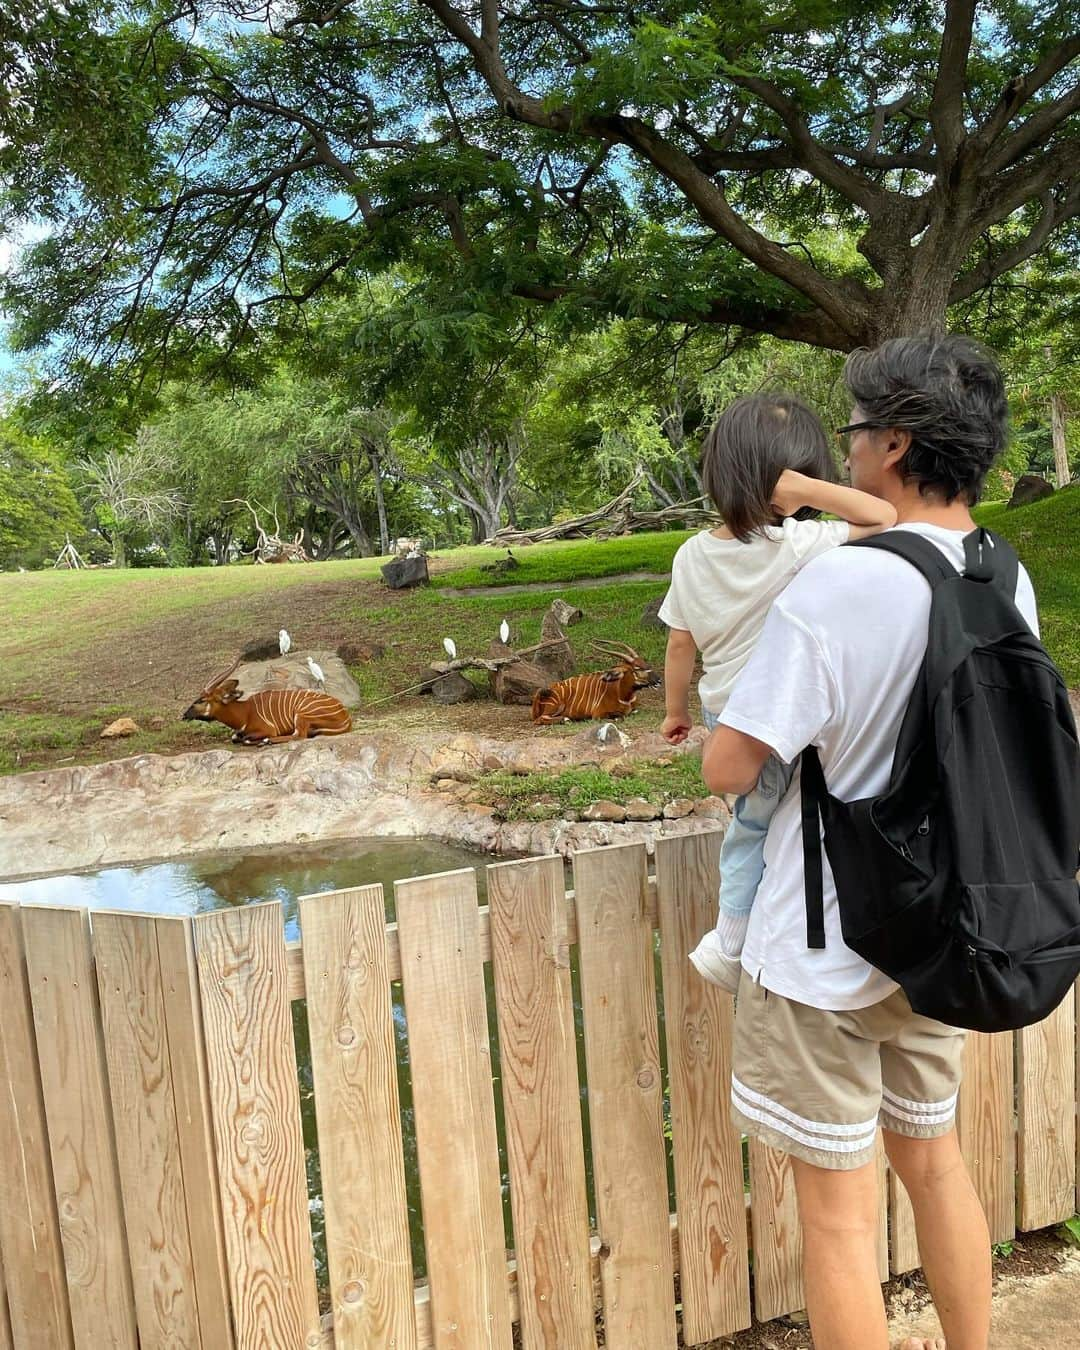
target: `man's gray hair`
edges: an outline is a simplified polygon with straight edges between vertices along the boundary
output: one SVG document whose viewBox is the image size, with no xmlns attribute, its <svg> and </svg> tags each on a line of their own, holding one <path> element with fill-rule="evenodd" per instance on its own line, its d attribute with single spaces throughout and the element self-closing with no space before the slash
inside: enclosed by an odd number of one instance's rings
<svg viewBox="0 0 1080 1350">
<path fill-rule="evenodd" d="M 906 481 L 915 481 L 924 495 L 942 495 L 947 503 L 959 498 L 973 506 L 979 499 L 988 469 L 1007 443 L 1008 409 L 1002 373 L 993 355 L 973 339 L 959 334 L 913 336 L 889 340 L 876 348 L 856 350 L 846 359 L 844 381 L 864 420 L 882 428 L 898 428 L 910 432 L 913 441 L 899 468 Z"/>
</svg>

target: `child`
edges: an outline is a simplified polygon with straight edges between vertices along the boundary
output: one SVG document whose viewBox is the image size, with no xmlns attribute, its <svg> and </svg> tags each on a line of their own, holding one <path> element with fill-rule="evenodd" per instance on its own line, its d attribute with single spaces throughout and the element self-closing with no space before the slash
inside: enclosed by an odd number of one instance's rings
<svg viewBox="0 0 1080 1350">
<path fill-rule="evenodd" d="M 703 674 L 698 686 L 704 724 L 710 731 L 715 727 L 735 681 L 759 635 L 771 603 L 802 566 L 831 547 L 887 529 L 897 522 L 894 508 L 870 495 L 838 484 L 826 432 L 816 414 L 798 398 L 784 394 L 760 394 L 737 399 L 723 412 L 704 443 L 702 465 L 703 484 L 725 524 L 717 530 L 703 531 L 686 541 L 674 556 L 671 586 L 658 614 L 670 628 L 665 665 L 666 717 L 660 731 L 673 746 L 687 739 L 692 723 L 688 706 L 689 687 L 697 652 L 702 652 Z M 736 801 L 720 854 L 720 910 L 717 924 L 689 957 L 703 977 L 734 993 L 738 987 L 742 950 L 754 897 L 764 869 L 764 843 L 771 816 L 790 783 L 792 768 L 772 756 L 766 763 L 754 790 Z M 828 522 L 815 519 L 822 510 L 844 518 Z"/>
</svg>

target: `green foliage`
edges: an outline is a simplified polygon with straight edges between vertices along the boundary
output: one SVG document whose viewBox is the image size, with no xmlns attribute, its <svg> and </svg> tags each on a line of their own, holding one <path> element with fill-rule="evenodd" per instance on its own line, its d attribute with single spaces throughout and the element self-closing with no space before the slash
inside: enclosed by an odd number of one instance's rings
<svg viewBox="0 0 1080 1350">
<path fill-rule="evenodd" d="M 1080 1247 L 1080 1213 L 1064 1221 L 1061 1228 L 1061 1233 L 1072 1245 Z"/>
<path fill-rule="evenodd" d="M 640 798 L 659 806 L 677 798 L 699 799 L 709 795 L 701 775 L 700 756 L 679 753 L 667 764 L 649 761 L 631 761 L 616 775 L 601 767 L 577 767 L 557 773 L 539 772 L 523 775 L 500 772 L 483 775 L 475 785 L 476 800 L 498 805 L 508 820 L 530 816 L 530 807 L 540 798 L 549 799 L 544 803 L 551 818 L 566 810 L 581 811 L 596 801 L 609 800 L 620 804 Z"/>
<path fill-rule="evenodd" d="M 0 568 L 35 567 L 56 556 L 69 534 L 79 539 L 84 531 L 83 517 L 72 489 L 67 469 L 59 453 L 42 440 L 28 436 L 10 418 L 0 421 Z"/>
<path fill-rule="evenodd" d="M 585 578 L 600 578 L 635 572 L 669 573 L 674 553 L 691 532 L 671 531 L 662 533 L 644 533 L 607 540 L 573 540 L 517 548 L 510 551 L 520 564 L 519 568 L 503 573 L 484 572 L 481 565 L 438 574 L 432 581 L 435 588 L 467 588 L 489 586 L 495 589 L 508 585 L 551 583 L 557 585 Z M 490 549 L 490 563 L 506 555 Z"/>
<path fill-rule="evenodd" d="M 992 1245 L 992 1256 L 996 1259 L 1006 1259 L 1012 1255 L 1015 1248 L 1015 1243 L 1011 1240 L 998 1243 Z"/>
</svg>

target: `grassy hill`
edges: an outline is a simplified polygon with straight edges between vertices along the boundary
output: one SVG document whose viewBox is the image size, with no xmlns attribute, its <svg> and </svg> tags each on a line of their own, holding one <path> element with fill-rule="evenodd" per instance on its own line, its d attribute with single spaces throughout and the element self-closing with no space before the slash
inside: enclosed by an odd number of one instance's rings
<svg viewBox="0 0 1080 1350">
<path fill-rule="evenodd" d="M 663 581 L 611 581 L 574 592 L 574 582 L 639 572 L 665 573 L 685 533 L 675 532 L 599 541 L 573 541 L 514 549 L 521 568 L 499 577 L 479 570 L 504 554 L 483 546 L 440 553 L 432 561 L 433 586 L 421 591 L 389 592 L 379 578 L 379 560 L 354 560 L 313 565 L 0 575 L 0 773 L 150 750 L 168 751 L 223 743 L 224 730 L 177 720 L 209 675 L 228 664 L 246 642 L 288 629 L 299 651 L 366 643 L 373 654 L 351 667 L 364 696 L 358 727 L 399 726 L 419 734 L 431 734 L 430 701 L 411 695 L 395 698 L 430 660 L 442 657 L 442 637 L 453 637 L 462 653 L 483 653 L 505 616 L 518 646 L 538 641 L 542 615 L 560 593 L 584 608 L 585 620 L 569 632 L 576 654 L 585 662 L 591 637 L 628 641 L 650 660 L 662 660 L 664 634 L 639 625 L 643 606 L 663 590 Z M 1032 574 L 1042 613 L 1044 639 L 1072 686 L 1080 685 L 1080 488 L 1008 513 L 1001 504 L 980 508 L 979 519 L 1012 540 Z M 439 735 L 461 728 L 517 736 L 529 725 L 528 711 L 483 701 L 439 711 Z M 147 728 L 156 718 L 163 724 L 124 742 L 101 742 L 99 732 L 110 719 L 127 713 Z M 662 695 L 651 692 L 641 721 L 654 725 L 662 714 Z M 484 594 L 459 597 L 447 592 L 483 586 Z M 521 584 L 540 586 L 535 590 L 507 590 Z"/>
</svg>

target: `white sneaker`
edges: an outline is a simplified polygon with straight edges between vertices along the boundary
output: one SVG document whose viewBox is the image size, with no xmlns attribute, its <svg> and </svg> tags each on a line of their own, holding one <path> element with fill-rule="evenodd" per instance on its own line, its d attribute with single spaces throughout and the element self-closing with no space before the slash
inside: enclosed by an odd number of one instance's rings
<svg viewBox="0 0 1080 1350">
<path fill-rule="evenodd" d="M 724 954 L 717 933 L 712 930 L 703 937 L 694 951 L 689 954 L 689 959 L 701 976 L 709 982 L 722 988 L 733 995 L 737 993 L 742 971 L 741 959 L 737 957 L 729 957 Z"/>
</svg>

